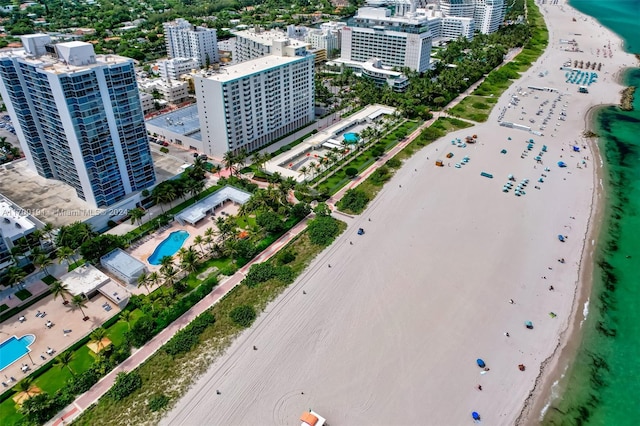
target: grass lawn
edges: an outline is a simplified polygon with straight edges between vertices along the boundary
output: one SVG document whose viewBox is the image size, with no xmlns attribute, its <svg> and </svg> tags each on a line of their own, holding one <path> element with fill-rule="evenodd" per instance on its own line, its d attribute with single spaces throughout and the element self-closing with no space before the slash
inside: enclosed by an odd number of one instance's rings
<svg viewBox="0 0 640 426">
<path fill-rule="evenodd" d="M 61 368 L 58 366 L 53 366 L 49 370 L 37 378 L 34 382 L 40 389 L 50 394 L 54 394 L 59 389 L 63 388 L 67 380 L 72 377 L 72 374 L 67 367 Z M 76 376 L 89 369 L 95 361 L 95 358 L 92 354 L 91 350 L 85 345 L 74 352 L 72 361 L 69 366 Z"/>
<path fill-rule="evenodd" d="M 15 403 L 12 398 L 9 398 L 0 404 L 0 419 L 2 419 L 2 425 L 14 425 L 19 424 L 23 420 L 23 416 L 17 411 L 17 407 Z"/>
<path fill-rule="evenodd" d="M 55 277 L 51 276 L 52 275 L 48 275 L 44 277 L 43 276 L 42 280 L 45 284 L 49 285 L 54 284 L 52 283 L 56 281 Z"/>
<path fill-rule="evenodd" d="M 68 266 L 68 272 L 70 272 L 77 268 L 85 263 L 85 260 L 83 259 L 79 259 L 79 260 L 73 263 Z"/>
<path fill-rule="evenodd" d="M 137 320 L 142 316 L 143 316 L 143 312 L 139 309 L 135 309 L 132 313 L 132 318 L 129 324 L 122 321 L 118 321 L 107 329 L 107 337 L 112 341 L 113 345 L 117 346 L 121 345 L 124 341 L 124 335 Z"/>
<path fill-rule="evenodd" d="M 19 298 L 19 299 L 23 301 L 32 296 L 32 293 L 25 289 L 21 289 L 15 293 L 15 296 Z"/>
<path fill-rule="evenodd" d="M 497 97 L 485 97 L 473 95 L 469 95 L 457 105 L 449 110 L 451 114 L 459 117 L 478 122 L 483 122 L 487 120 L 490 112 L 494 105 L 497 101 Z"/>
</svg>

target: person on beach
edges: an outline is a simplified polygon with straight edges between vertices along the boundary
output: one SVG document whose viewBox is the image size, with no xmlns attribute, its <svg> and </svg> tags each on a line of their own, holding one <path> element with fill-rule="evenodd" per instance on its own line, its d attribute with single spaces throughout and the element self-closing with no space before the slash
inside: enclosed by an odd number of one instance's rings
<svg viewBox="0 0 640 426">
<path fill-rule="evenodd" d="M 510 337 L 510 334 L 507 332 L 506 332 L 503 334 L 507 337 Z"/>
<path fill-rule="evenodd" d="M 549 291 L 553 291 L 554 290 L 554 286 L 552 285 L 550 286 L 549 287 Z"/>
<path fill-rule="evenodd" d="M 513 299 L 509 299 L 509 303 L 512 304 L 514 304 L 515 303 Z"/>
<path fill-rule="evenodd" d="M 482 391 L 482 387 L 483 386 L 479 385 L 477 387 L 478 390 Z"/>
</svg>

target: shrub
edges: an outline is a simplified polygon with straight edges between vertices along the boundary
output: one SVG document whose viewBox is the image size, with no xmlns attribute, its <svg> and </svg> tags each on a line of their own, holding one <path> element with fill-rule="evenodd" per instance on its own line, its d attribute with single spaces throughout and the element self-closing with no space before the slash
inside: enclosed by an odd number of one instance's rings
<svg viewBox="0 0 640 426">
<path fill-rule="evenodd" d="M 26 418 L 30 423 L 37 424 L 43 424 L 53 417 L 60 408 L 55 402 L 54 398 L 52 398 L 45 392 L 32 396 L 32 397 L 24 401 L 19 410 Z"/>
<path fill-rule="evenodd" d="M 377 145 L 372 148 L 371 153 L 374 158 L 378 158 L 382 156 L 384 153 L 384 147 Z"/>
<path fill-rule="evenodd" d="M 392 168 L 399 168 L 402 164 L 402 162 L 398 159 L 394 157 L 394 158 L 389 159 L 385 164 L 389 167 Z"/>
<path fill-rule="evenodd" d="M 148 406 L 150 411 L 155 412 L 160 410 L 166 407 L 171 398 L 163 394 L 155 394 L 150 397 L 148 401 Z"/>
<path fill-rule="evenodd" d="M 99 373 L 93 368 L 89 369 L 81 374 L 73 376 L 67 381 L 65 389 L 68 394 L 73 395 L 77 395 L 85 392 L 89 390 L 93 385 L 99 381 L 100 377 Z"/>
<path fill-rule="evenodd" d="M 166 154 L 169 153 L 169 149 L 166 147 L 161 147 L 160 149 L 160 153 L 161 152 Z"/>
<path fill-rule="evenodd" d="M 290 213 L 291 215 L 292 216 L 296 218 L 301 219 L 305 217 L 311 212 L 311 208 L 310 207 L 307 203 L 303 202 L 299 202 L 291 207 Z"/>
<path fill-rule="evenodd" d="M 257 263 L 252 265 L 249 271 L 243 281 L 248 287 L 253 287 L 260 283 L 267 281 L 275 276 L 275 268 L 272 264 L 267 262 Z"/>
<path fill-rule="evenodd" d="M 338 203 L 338 207 L 342 210 L 349 211 L 357 214 L 361 212 L 366 206 L 369 201 L 369 198 L 365 192 L 361 190 L 357 189 L 349 189 L 345 194 L 341 201 Z"/>
<path fill-rule="evenodd" d="M 137 348 L 141 347 L 155 335 L 156 323 L 151 317 L 144 315 L 137 320 L 134 324 L 130 330 L 125 333 L 125 337 L 129 342 L 133 346 Z"/>
<path fill-rule="evenodd" d="M 276 213 L 272 211 L 267 211 L 257 215 L 256 221 L 257 225 L 261 227 L 266 231 L 270 233 L 277 233 L 283 229 L 283 223 L 281 217 Z"/>
<path fill-rule="evenodd" d="M 128 373 L 124 372 L 118 373 L 114 384 L 111 389 L 107 393 L 107 395 L 114 400 L 119 401 L 125 398 L 142 386 L 142 380 L 140 374 L 136 371 L 132 371 Z"/>
<path fill-rule="evenodd" d="M 322 216 L 310 221 L 307 230 L 311 242 L 316 245 L 327 246 L 335 239 L 339 232 L 339 227 L 337 221 L 333 218 L 329 216 Z"/>
<path fill-rule="evenodd" d="M 284 265 L 285 265 L 295 260 L 296 256 L 291 250 L 284 250 L 280 252 L 279 252 L 276 258 L 279 264 Z"/>
<path fill-rule="evenodd" d="M 353 167 L 350 167 L 345 170 L 346 177 L 352 178 L 354 177 L 358 174 L 358 170 L 357 169 Z"/>
<path fill-rule="evenodd" d="M 215 317 L 210 312 L 206 311 L 197 317 L 186 327 L 178 332 L 165 344 L 164 349 L 167 354 L 174 356 L 183 353 L 189 352 L 198 342 L 201 335 L 207 327 L 215 322 Z"/>
<path fill-rule="evenodd" d="M 229 314 L 230 319 L 236 324 L 244 328 L 249 327 L 253 322 L 257 316 L 257 315 L 253 307 L 248 305 L 242 305 L 234 308 Z"/>
<path fill-rule="evenodd" d="M 375 185 L 380 186 L 391 178 L 391 171 L 387 166 L 383 166 L 379 168 L 376 171 L 371 174 L 371 182 Z"/>
</svg>

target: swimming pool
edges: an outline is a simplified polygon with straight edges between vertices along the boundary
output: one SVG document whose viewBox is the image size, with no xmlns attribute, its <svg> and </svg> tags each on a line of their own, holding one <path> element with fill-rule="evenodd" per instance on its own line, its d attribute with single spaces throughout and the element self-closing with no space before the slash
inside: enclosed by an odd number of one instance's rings
<svg viewBox="0 0 640 426">
<path fill-rule="evenodd" d="M 29 334 L 19 338 L 14 335 L 0 344 L 0 370 L 4 369 L 31 351 L 28 347 L 35 341 L 35 335 Z"/>
<path fill-rule="evenodd" d="M 354 144 L 358 142 L 359 140 L 359 136 L 355 133 L 351 133 L 353 132 L 349 133 L 345 133 L 343 136 L 345 142 L 349 144 Z"/>
<path fill-rule="evenodd" d="M 180 249 L 189 236 L 189 232 L 182 230 L 178 231 L 174 231 L 158 245 L 152 254 L 148 259 L 149 264 L 154 265 L 161 265 L 161 259 L 166 256 L 172 256 Z"/>
</svg>

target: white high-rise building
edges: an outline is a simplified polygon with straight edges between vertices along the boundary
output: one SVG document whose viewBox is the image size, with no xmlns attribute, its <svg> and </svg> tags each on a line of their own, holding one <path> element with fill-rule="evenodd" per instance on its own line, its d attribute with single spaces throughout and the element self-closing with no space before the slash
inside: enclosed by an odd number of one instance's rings
<svg viewBox="0 0 640 426">
<path fill-rule="evenodd" d="M 476 29 L 485 34 L 489 34 L 497 31 L 504 20 L 505 14 L 504 0 L 475 0 L 474 17 Z"/>
<path fill-rule="evenodd" d="M 178 80 L 182 75 L 191 73 L 192 70 L 200 68 L 200 65 L 196 59 L 192 58 L 175 58 L 161 61 L 158 62 L 159 74 L 164 81 Z"/>
<path fill-rule="evenodd" d="M 306 36 L 305 41 L 310 44 L 312 48 L 317 49 L 325 49 L 328 57 L 333 52 L 340 49 L 340 40 L 337 34 L 333 32 L 325 31 L 321 29 L 313 29 L 308 32 Z"/>
<path fill-rule="evenodd" d="M 439 0 L 439 7 L 442 12 L 445 16 L 451 16 L 469 18 L 474 18 L 475 0 Z"/>
<path fill-rule="evenodd" d="M 290 57 L 276 53 L 223 68 L 222 72 L 207 76 L 194 76 L 203 152 L 217 158 L 222 158 L 227 151 L 237 152 L 242 149 L 252 152 L 289 133 L 310 123 L 314 118 L 314 57 L 310 54 Z M 274 52 L 282 53 L 285 47 L 285 41 L 273 41 Z"/>
<path fill-rule="evenodd" d="M 276 29 L 267 31 L 258 28 L 239 31 L 232 31 L 236 38 L 233 55 L 234 62 L 238 63 L 258 58 L 267 55 L 274 54 L 293 57 L 303 55 L 309 45 L 306 42 L 289 38 L 285 32 Z M 275 52 L 274 47 L 276 41 L 281 52 Z"/>
<path fill-rule="evenodd" d="M 389 9 L 384 8 L 364 7 L 359 9 L 357 14 L 342 31 L 342 46 L 341 59 L 348 61 L 365 62 L 370 59 L 377 58 L 381 60 L 383 65 L 394 67 L 406 67 L 419 72 L 427 71 L 429 67 L 432 42 L 432 37 L 427 17 L 423 14 L 416 13 L 415 9 L 409 10 L 409 5 L 397 4 L 394 17 Z"/>
<path fill-rule="evenodd" d="M 203 27 L 195 27 L 184 19 L 180 18 L 163 24 L 165 41 L 166 41 L 167 53 L 170 59 L 177 58 L 192 58 L 196 60 L 201 68 L 207 65 L 207 63 L 211 64 L 219 61 L 216 30 Z"/>
<path fill-rule="evenodd" d="M 42 177 L 59 180 L 73 187 L 79 197 L 95 207 L 108 207 L 126 198 L 130 194 L 147 188 L 155 184 L 155 174 L 132 60 L 116 55 L 95 55 L 92 43 L 74 42 L 52 44 L 49 36 L 42 34 L 22 36 L 24 49 L 10 51 L 0 54 L 0 93 L 6 105 L 29 166 Z"/>
</svg>

